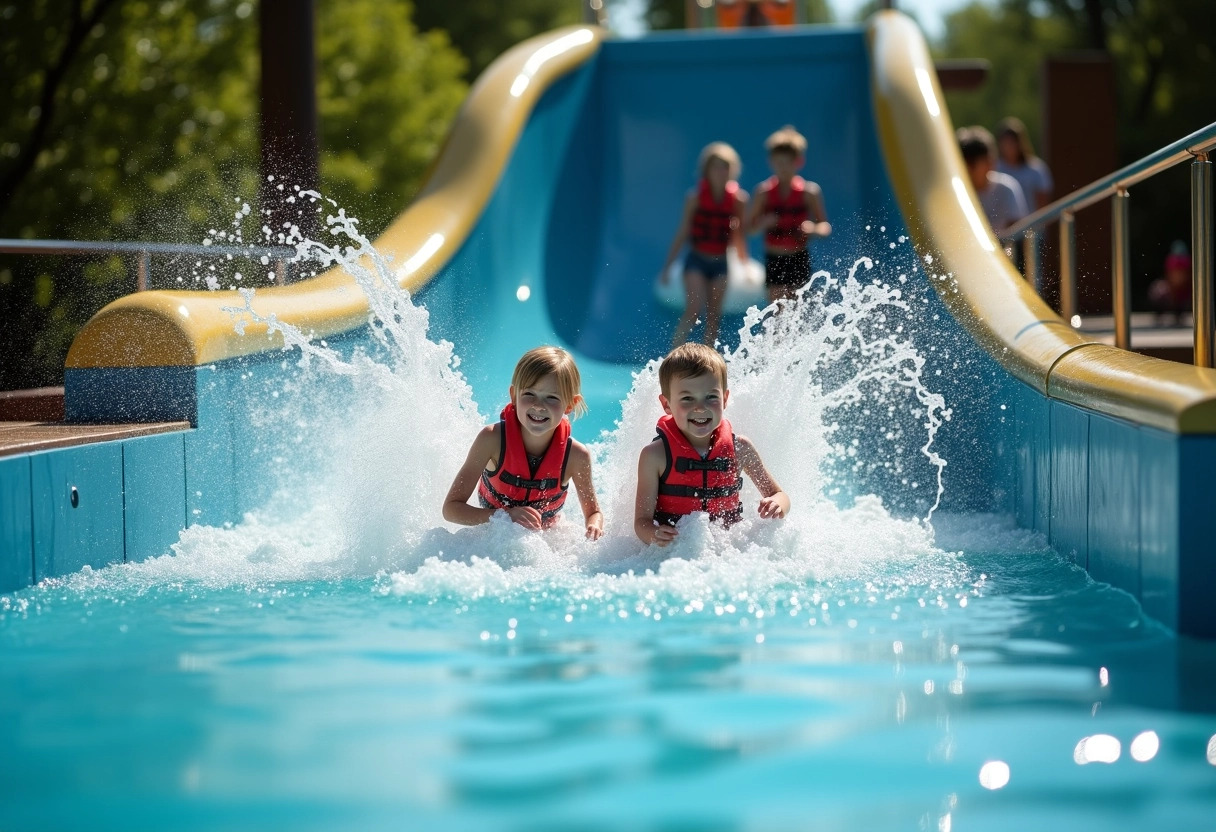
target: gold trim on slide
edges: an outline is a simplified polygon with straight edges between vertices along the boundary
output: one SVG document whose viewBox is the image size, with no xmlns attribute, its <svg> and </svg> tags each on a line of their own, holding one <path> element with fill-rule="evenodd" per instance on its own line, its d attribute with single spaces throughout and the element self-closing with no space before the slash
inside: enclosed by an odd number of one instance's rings
<svg viewBox="0 0 1216 832">
<path fill-rule="evenodd" d="M 463 244 L 487 205 L 530 114 L 546 89 L 597 54 L 604 31 L 594 26 L 571 26 L 538 36 L 509 49 L 480 76 L 458 114 L 445 144 L 417 199 L 398 217 L 375 243 L 378 251 L 391 258 L 402 286 L 415 292 L 442 268 Z M 282 337 L 268 333 L 264 324 L 249 322 L 243 337 L 235 332 L 233 315 L 222 308 L 244 306 L 244 299 L 235 291 L 151 291 L 125 296 L 100 310 L 77 335 L 66 360 L 67 368 L 195 366 L 281 347 Z M 368 304 L 351 276 L 338 268 L 289 286 L 260 289 L 255 299 L 258 313 L 294 325 L 318 338 L 353 330 L 367 322 Z"/>
<path fill-rule="evenodd" d="M 919 253 L 934 257 L 922 267 L 952 315 L 1007 371 L 1047 396 L 1098 412 L 1178 433 L 1216 433 L 1216 371 L 1143 356 L 1089 341 L 1062 320 L 1038 296 L 1006 259 L 986 220 L 965 171 L 933 63 L 919 29 L 905 14 L 886 10 L 873 16 L 868 25 L 873 94 L 879 142 L 896 197 Z"/>
</svg>

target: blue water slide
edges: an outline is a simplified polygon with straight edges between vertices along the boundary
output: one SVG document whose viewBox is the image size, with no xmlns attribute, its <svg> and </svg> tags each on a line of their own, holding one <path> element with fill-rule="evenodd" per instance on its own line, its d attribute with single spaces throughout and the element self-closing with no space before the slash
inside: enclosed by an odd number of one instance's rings
<svg viewBox="0 0 1216 832">
<path fill-rule="evenodd" d="M 817 28 L 792 31 L 663 35 L 635 41 L 605 41 L 593 59 L 549 89 L 529 119 L 494 194 L 468 240 L 446 268 L 418 293 L 432 313 L 435 331 L 455 343 L 481 403 L 503 397 L 515 357 L 536 343 L 555 343 L 570 349 L 580 359 L 592 412 L 584 426 L 611 428 L 635 368 L 667 350 L 676 314 L 656 302 L 652 288 L 676 228 L 685 194 L 694 183 L 696 158 L 704 145 L 717 139 L 734 145 L 743 160 L 742 186 L 749 190 L 769 175 L 763 143 L 771 132 L 787 123 L 801 130 L 810 143 L 805 175 L 821 184 L 838 233 L 814 244 L 814 265 L 836 270 L 858 250 L 858 233 L 867 219 L 890 215 L 891 198 L 875 137 L 865 37 L 861 28 Z M 724 341 L 736 341 L 741 315 L 725 320 Z M 751 240 L 753 255 L 762 257 L 758 239 Z"/>
</svg>

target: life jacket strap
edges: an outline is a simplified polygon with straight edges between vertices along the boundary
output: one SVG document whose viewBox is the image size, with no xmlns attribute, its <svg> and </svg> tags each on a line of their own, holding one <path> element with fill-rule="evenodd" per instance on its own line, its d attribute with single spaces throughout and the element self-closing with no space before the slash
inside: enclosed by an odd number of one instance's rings
<svg viewBox="0 0 1216 832">
<path fill-rule="evenodd" d="M 703 471 L 713 471 L 717 472 L 728 471 L 732 469 L 734 462 L 731 458 L 723 457 L 708 460 L 680 457 L 675 460 L 675 468 L 677 472 L 684 473 L 690 470 Z"/>
<path fill-rule="evenodd" d="M 562 488 L 560 492 L 551 497 L 526 501 L 513 499 L 504 495 L 495 488 L 489 471 L 483 471 L 481 480 L 484 487 L 502 507 L 507 508 L 518 506 L 530 506 L 541 512 L 543 517 L 548 512 L 551 516 L 560 511 L 560 507 L 551 510 L 547 508 L 565 496 L 568 488 Z"/>
<path fill-rule="evenodd" d="M 527 479 L 508 472 L 502 472 L 499 476 L 503 482 L 513 486 L 528 489 L 532 489 L 544 491 L 553 489 L 558 487 L 559 483 L 556 478 L 536 479 Z"/>
<path fill-rule="evenodd" d="M 658 494 L 669 496 L 694 498 L 704 500 L 725 498 L 739 494 L 742 484 L 741 478 L 731 485 L 710 488 L 695 486 L 660 484 Z"/>
</svg>

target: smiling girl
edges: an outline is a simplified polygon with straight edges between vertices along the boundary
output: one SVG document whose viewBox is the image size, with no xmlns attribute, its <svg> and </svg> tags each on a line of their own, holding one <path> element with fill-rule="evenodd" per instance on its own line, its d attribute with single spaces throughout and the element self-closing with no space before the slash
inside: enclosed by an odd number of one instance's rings
<svg viewBox="0 0 1216 832">
<path fill-rule="evenodd" d="M 579 415 L 587 410 L 580 392 L 580 376 L 573 358 L 561 348 L 545 346 L 528 351 L 517 363 L 509 390 L 510 402 L 503 410 L 498 423 L 481 429 L 449 490 L 443 506 L 443 519 L 462 525 L 477 525 L 488 522 L 491 515 L 502 510 L 517 524 L 536 531 L 554 526 L 565 501 L 569 484 L 573 480 L 584 515 L 587 539 L 597 540 L 602 534 L 603 520 L 592 482 L 591 457 L 585 446 L 571 438 L 569 414 Z M 480 506 L 467 503 L 476 488 Z"/>
</svg>

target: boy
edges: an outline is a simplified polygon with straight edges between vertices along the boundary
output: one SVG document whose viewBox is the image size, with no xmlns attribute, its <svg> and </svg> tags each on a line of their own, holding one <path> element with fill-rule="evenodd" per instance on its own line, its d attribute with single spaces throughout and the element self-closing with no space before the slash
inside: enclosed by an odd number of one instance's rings
<svg viewBox="0 0 1216 832">
<path fill-rule="evenodd" d="M 687 343 L 672 350 L 660 365 L 660 401 L 666 414 L 658 423 L 658 435 L 640 454 L 635 509 L 634 531 L 643 542 L 666 546 L 679 535 L 675 524 L 681 517 L 701 510 L 726 527 L 742 519 L 743 511 L 739 495 L 744 471 L 763 496 L 758 509 L 762 518 L 783 518 L 790 510 L 790 501 L 769 473 L 749 439 L 733 434 L 730 423 L 722 417 L 729 396 L 726 363 L 720 354 L 703 344 Z"/>
<path fill-rule="evenodd" d="M 770 303 L 782 298 L 791 299 L 796 296 L 796 291 L 810 280 L 811 272 L 807 244 L 811 236 L 830 236 L 832 228 L 826 217 L 821 189 L 817 183 L 802 179 L 797 173 L 804 163 L 807 144 L 805 138 L 792 127 L 787 125 L 770 136 L 765 143 L 773 176 L 758 186 L 747 226 L 752 231 L 765 230 L 766 284 Z"/>
<path fill-rule="evenodd" d="M 957 133 L 961 154 L 966 165 L 971 182 L 993 230 L 999 238 L 1004 230 L 1028 214 L 1026 203 L 1021 187 L 1013 177 L 995 170 L 996 146 L 991 133 L 983 127 L 960 128 Z"/>
</svg>

